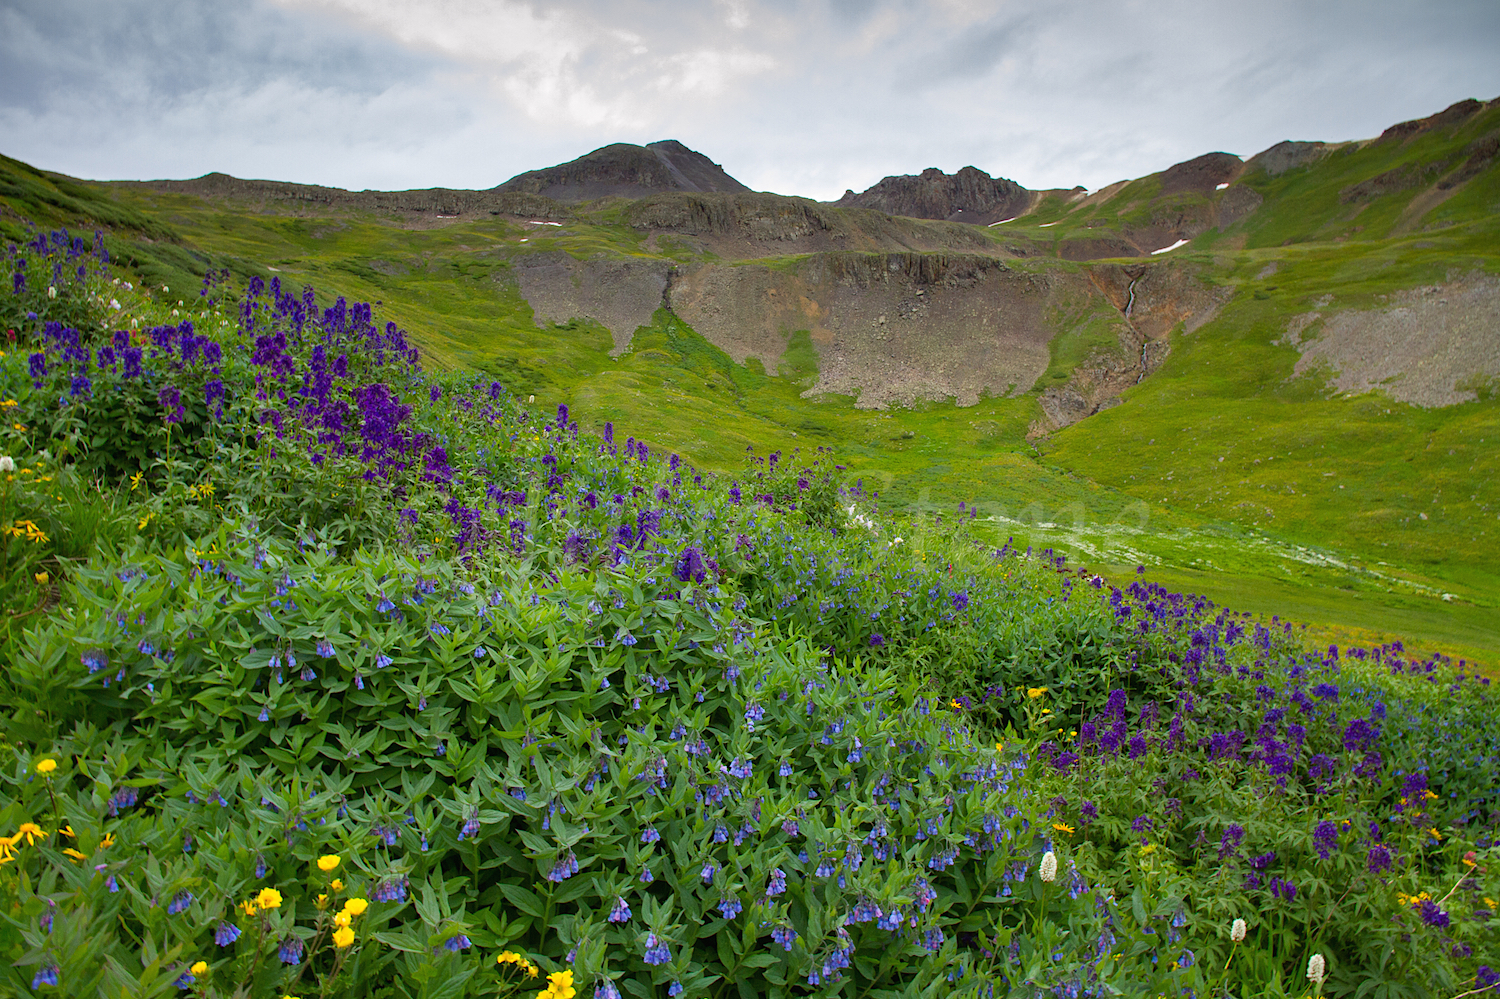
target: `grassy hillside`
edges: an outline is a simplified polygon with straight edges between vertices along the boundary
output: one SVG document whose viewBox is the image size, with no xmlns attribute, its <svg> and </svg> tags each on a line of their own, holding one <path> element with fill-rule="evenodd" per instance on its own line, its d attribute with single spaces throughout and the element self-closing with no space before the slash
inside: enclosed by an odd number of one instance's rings
<svg viewBox="0 0 1500 999">
<path fill-rule="evenodd" d="M 510 999 L 517 996 L 918 999 L 1084 994 L 1238 996 L 1439 999 L 1496 984 L 1500 723 L 1490 681 L 1390 645 L 1312 650 L 1292 627 L 1169 591 L 1149 575 L 1116 585 L 1051 553 L 988 543 L 993 521 L 905 519 L 880 510 L 825 455 L 761 454 L 719 473 L 685 464 L 652 426 L 581 427 L 567 406 L 533 406 L 484 375 L 430 368 L 380 310 L 340 299 L 327 306 L 257 277 L 181 306 L 84 243 L 47 237 L 16 250 L 8 298 L 35 313 L 0 360 L 0 732 L 11 758 L 0 772 L 0 990 L 11 995 Z M 797 337 L 778 376 L 740 369 L 662 310 L 626 356 L 592 379 L 623 398 L 635 378 L 665 412 L 676 397 L 723 399 L 681 417 L 762 413 L 807 377 L 810 343 Z M 1030 473 L 1032 496 L 1119 498 L 1069 473 Z M 856 414 L 942 433 L 932 414 Z M 946 459 L 910 437 L 912 462 Z"/>
<path fill-rule="evenodd" d="M 1476 401 L 1440 408 L 1397 402 L 1378 392 L 1343 398 L 1318 370 L 1295 374 L 1300 352 L 1287 338 L 1288 322 L 1311 311 L 1389 309 L 1404 291 L 1465 275 L 1500 273 L 1500 193 L 1493 164 L 1465 176 L 1500 121 L 1494 108 L 1392 140 L 1343 147 L 1273 177 L 1256 166 L 1237 179 L 1264 199 L 1253 213 L 1174 252 L 1233 295 L 1212 322 L 1190 334 L 1174 331 L 1165 364 L 1104 411 L 1050 436 L 1037 438 L 1037 394 L 869 412 L 845 397 L 803 398 L 818 357 L 803 334 L 770 373 L 755 361 L 740 366 L 678 318 L 662 310 L 618 358 L 608 331 L 585 319 L 539 328 L 509 263 L 519 255 L 553 252 L 686 263 L 720 258 L 701 241 L 652 236 L 629 223 L 626 201 L 580 207 L 562 226 L 539 226 L 517 217 L 414 221 L 393 214 L 219 198 L 59 180 L 7 160 L 6 169 L 26 182 L 4 198 L 19 215 L 100 219 L 129 241 L 142 277 L 154 284 L 171 258 L 181 274 L 210 264 L 375 301 L 419 339 L 430 364 L 484 372 L 541 404 L 568 403 L 585 427 L 615 421 L 707 468 L 734 468 L 745 451 L 834 448 L 849 480 L 862 479 L 887 507 L 950 517 L 962 501 L 994 539 L 1054 547 L 1122 576 L 1144 562 L 1180 583 L 1261 611 L 1308 621 L 1322 634 L 1398 637 L 1492 664 L 1500 660 L 1500 638 L 1487 623 L 1500 605 L 1500 497 L 1492 470 L 1500 453 L 1500 405 L 1484 384 Z M 975 234 L 996 248 L 1055 253 L 1070 239 L 1115 236 L 1173 219 L 1202 216 L 1227 193 L 1162 195 L 1159 175 L 1133 182 L 1100 202 L 1053 194 L 1031 216 Z M 1103 308 L 1091 323 L 1071 323 L 1038 387 L 1059 384 L 1107 343 L 1119 315 Z M 1018 268 L 1078 267 L 1031 257 Z"/>
</svg>

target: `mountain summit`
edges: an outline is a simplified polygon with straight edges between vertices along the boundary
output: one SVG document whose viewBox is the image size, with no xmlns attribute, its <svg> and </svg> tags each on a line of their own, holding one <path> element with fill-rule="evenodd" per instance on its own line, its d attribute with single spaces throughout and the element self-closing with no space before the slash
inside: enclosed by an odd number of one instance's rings
<svg viewBox="0 0 1500 999">
<path fill-rule="evenodd" d="M 950 176 L 937 168 L 928 168 L 919 175 L 888 176 L 859 195 L 850 189 L 835 204 L 839 207 L 870 208 L 902 216 L 986 224 L 1019 215 L 1030 207 L 1032 199 L 1029 190 L 1009 179 L 995 178 L 972 166 L 966 166 Z"/>
<path fill-rule="evenodd" d="M 662 140 L 643 146 L 626 143 L 617 143 L 602 147 L 567 163 L 519 174 L 495 188 L 497 192 L 534 194 L 565 202 L 579 202 L 610 196 L 634 198 L 669 191 L 742 193 L 750 189 L 723 171 L 721 166 L 676 140 Z"/>
</svg>

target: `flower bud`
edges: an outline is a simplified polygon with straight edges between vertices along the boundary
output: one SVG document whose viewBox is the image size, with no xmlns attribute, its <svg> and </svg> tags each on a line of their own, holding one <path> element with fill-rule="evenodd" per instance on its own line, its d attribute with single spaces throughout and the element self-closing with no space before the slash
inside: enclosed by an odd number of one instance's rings
<svg viewBox="0 0 1500 999">
<path fill-rule="evenodd" d="M 1055 881 L 1057 872 L 1057 859 L 1054 852 L 1049 850 L 1044 854 L 1040 863 L 1039 874 L 1040 878 L 1044 882 L 1050 883 Z"/>
</svg>

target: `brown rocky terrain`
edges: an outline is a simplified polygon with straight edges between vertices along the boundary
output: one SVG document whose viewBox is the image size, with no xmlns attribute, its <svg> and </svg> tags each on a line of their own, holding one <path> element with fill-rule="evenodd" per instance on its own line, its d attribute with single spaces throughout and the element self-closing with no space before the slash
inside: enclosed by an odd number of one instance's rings
<svg viewBox="0 0 1500 999">
<path fill-rule="evenodd" d="M 1398 401 L 1426 407 L 1444 407 L 1474 400 L 1480 391 L 1492 391 L 1500 377 L 1500 277 L 1478 273 L 1454 277 L 1442 284 L 1421 286 L 1392 296 L 1391 304 L 1384 309 L 1328 311 L 1327 306 L 1296 316 L 1289 322 L 1284 340 L 1302 352 L 1293 373 L 1327 371 L 1331 387 L 1353 395 L 1378 389 Z"/>
<path fill-rule="evenodd" d="M 868 210 L 845 210 L 806 199 L 771 194 L 669 193 L 638 199 L 625 208 L 625 219 L 632 227 L 647 232 L 658 240 L 667 235 L 690 249 L 736 260 L 826 251 L 956 251 L 1004 256 L 1023 256 L 1034 251 L 1024 244 L 999 245 L 982 229 L 958 223 L 924 222 Z"/>
<path fill-rule="evenodd" d="M 605 146 L 567 163 L 520 174 L 496 187 L 497 192 L 537 195 L 563 202 L 589 201 L 609 196 L 636 198 L 665 191 L 720 192 L 748 192 L 748 188 L 702 154 L 688 148 L 676 140 L 663 140 L 643 146 L 621 143 Z"/>
<path fill-rule="evenodd" d="M 613 355 L 626 350 L 637 328 L 650 323 L 655 310 L 662 305 L 672 266 L 670 262 L 662 259 L 596 257 L 581 261 L 560 250 L 511 258 L 511 272 L 539 324 L 560 323 L 576 318 L 592 319 L 610 331 L 614 342 Z"/>
<path fill-rule="evenodd" d="M 935 219 L 984 225 L 1021 215 L 1034 205 L 1033 193 L 1013 181 L 1003 178 L 994 178 L 972 166 L 966 166 L 951 176 L 936 168 L 928 168 L 918 175 L 888 176 L 862 193 L 850 190 L 834 204 L 840 207 L 869 208 L 890 214 L 916 218 Z"/>
</svg>

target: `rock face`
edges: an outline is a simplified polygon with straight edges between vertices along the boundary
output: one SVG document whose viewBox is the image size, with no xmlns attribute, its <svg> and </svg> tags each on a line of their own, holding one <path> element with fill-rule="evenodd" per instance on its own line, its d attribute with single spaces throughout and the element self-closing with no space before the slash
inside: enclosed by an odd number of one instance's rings
<svg viewBox="0 0 1500 999">
<path fill-rule="evenodd" d="M 1267 174 L 1274 177 L 1293 169 L 1321 159 L 1334 147 L 1322 142 L 1308 142 L 1287 140 L 1276 144 L 1252 157 L 1247 163 L 1247 167 L 1262 167 Z"/>
<path fill-rule="evenodd" d="M 706 157 L 675 140 L 663 140 L 643 146 L 621 143 L 605 146 L 567 163 L 521 174 L 494 188 L 498 192 L 537 195 L 563 202 L 579 202 L 610 196 L 636 198 L 668 191 L 708 192 L 748 192 L 748 188 Z"/>
<path fill-rule="evenodd" d="M 1032 193 L 1009 179 L 995 178 L 972 166 L 966 166 L 950 176 L 935 168 L 926 169 L 919 175 L 889 176 L 860 194 L 849 191 L 834 204 L 841 207 L 871 208 L 894 215 L 981 224 L 987 224 L 1020 215 L 1031 205 Z"/>
<path fill-rule="evenodd" d="M 1423 286 L 1394 294 L 1388 308 L 1371 310 L 1316 311 L 1296 316 L 1289 323 L 1283 341 L 1302 352 L 1293 373 L 1325 372 L 1336 390 L 1354 395 L 1378 390 L 1398 401 L 1424 407 L 1445 407 L 1475 400 L 1481 392 L 1492 392 L 1500 379 L 1500 278 L 1477 272 L 1443 284 Z"/>
<path fill-rule="evenodd" d="M 671 270 L 671 263 L 661 259 L 596 257 L 582 261 L 560 251 L 515 257 L 511 267 L 520 292 L 532 308 L 536 321 L 541 325 L 578 318 L 594 319 L 610 331 L 616 356 L 625 350 L 638 327 L 650 324 L 655 310 L 661 306 Z"/>
<path fill-rule="evenodd" d="M 974 405 L 984 394 L 1003 395 L 1028 391 L 1050 363 L 1049 343 L 1057 332 L 1047 315 L 1061 282 L 1079 282 L 1076 277 L 1026 273 L 996 259 L 981 256 L 908 253 L 819 253 L 790 269 L 751 265 L 703 265 L 678 273 L 666 291 L 671 309 L 738 362 L 754 356 L 769 370 L 776 370 L 793 332 L 806 330 L 819 358 L 819 378 L 804 394 L 856 395 L 859 409 L 952 398 L 960 405 Z"/>
<path fill-rule="evenodd" d="M 1218 185 L 1232 181 L 1239 173 L 1242 166 L 1241 160 L 1235 155 L 1223 152 L 1212 152 L 1169 167 L 1161 176 L 1161 191 L 1163 195 L 1184 192 L 1211 194 Z"/>
</svg>

